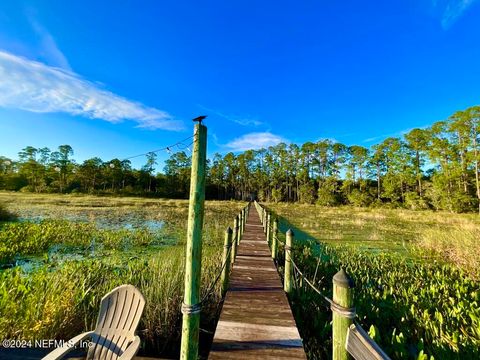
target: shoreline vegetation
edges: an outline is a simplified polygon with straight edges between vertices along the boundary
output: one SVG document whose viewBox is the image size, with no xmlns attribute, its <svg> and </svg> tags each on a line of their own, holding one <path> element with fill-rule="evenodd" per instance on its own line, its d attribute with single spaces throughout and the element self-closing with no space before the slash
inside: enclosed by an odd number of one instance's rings
<svg viewBox="0 0 480 360">
<path fill-rule="evenodd" d="M 239 153 L 216 154 L 207 162 L 206 199 L 229 199 L 246 200 L 256 197 L 261 201 L 274 202 L 295 202 L 325 206 L 350 205 L 360 207 L 379 207 L 421 210 L 443 210 L 455 213 L 470 212 L 480 212 L 480 105 L 453 113 L 448 119 L 436 122 L 429 127 L 413 129 L 399 137 L 391 137 L 371 146 L 347 145 L 328 139 L 305 143 L 300 145 L 281 143 L 266 149 L 250 150 Z M 123 195 L 168 198 L 188 198 L 191 157 L 186 151 L 174 152 L 165 162 L 163 173 L 156 173 L 157 152 L 146 153 L 145 164 L 139 169 L 133 169 L 130 161 L 117 158 L 105 161 L 96 157 L 77 163 L 73 157 L 74 151 L 70 145 L 60 145 L 57 150 L 28 146 L 18 152 L 18 161 L 0 155 L 0 190 L 42 193 L 74 193 Z"/>
<path fill-rule="evenodd" d="M 95 325 L 99 299 L 114 286 L 127 282 L 137 286 L 147 298 L 147 306 L 139 330 L 143 345 L 142 353 L 176 357 L 179 349 L 184 262 L 184 246 L 188 201 L 131 197 L 98 196 L 78 194 L 41 194 L 0 191 L 0 202 L 5 210 L 17 219 L 0 222 L 0 259 L 10 267 L 0 270 L 0 315 L 0 333 L 13 338 L 68 338 Z M 294 228 L 296 243 L 294 253 L 295 261 L 323 292 L 331 292 L 331 277 L 343 266 L 354 279 L 358 321 L 393 359 L 441 359 L 472 358 L 480 349 L 480 293 L 477 252 L 480 218 L 475 214 L 454 214 L 444 211 L 373 208 L 269 202 L 264 204 L 280 217 L 280 232 Z M 323 307 L 321 300 L 297 280 L 291 305 L 310 360 L 331 355 L 331 316 Z M 220 268 L 224 232 L 245 203 L 232 201 L 206 201 L 203 244 L 202 289 L 206 289 Z M 201 353 L 204 358 L 208 352 L 221 307 L 218 288 L 202 311 Z M 279 269 L 281 274 L 284 259 L 280 254 Z"/>
</svg>

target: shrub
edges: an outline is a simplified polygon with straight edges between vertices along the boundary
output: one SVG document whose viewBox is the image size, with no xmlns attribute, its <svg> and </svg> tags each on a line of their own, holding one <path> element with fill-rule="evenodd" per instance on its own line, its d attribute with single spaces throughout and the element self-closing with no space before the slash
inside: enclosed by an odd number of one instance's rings
<svg viewBox="0 0 480 360">
<path fill-rule="evenodd" d="M 318 197 L 317 200 L 317 204 L 323 206 L 334 206 L 339 204 L 338 185 L 336 180 L 328 177 L 325 181 L 321 182 L 317 193 Z"/>
<path fill-rule="evenodd" d="M 351 193 L 347 195 L 347 198 L 350 204 L 360 207 L 366 207 L 370 205 L 373 201 L 373 197 L 368 193 L 361 191 L 357 189 L 353 189 Z"/>
<path fill-rule="evenodd" d="M 415 192 L 407 192 L 405 195 L 405 201 L 404 203 L 406 208 L 408 208 L 412 210 L 425 210 L 429 209 L 429 205 L 426 199 L 425 199 L 421 197 Z"/>
<path fill-rule="evenodd" d="M 301 203 L 313 204 L 315 200 L 315 193 L 314 195 L 315 190 L 314 185 L 310 182 L 308 182 L 300 186 L 299 191 L 299 198 Z"/>
</svg>

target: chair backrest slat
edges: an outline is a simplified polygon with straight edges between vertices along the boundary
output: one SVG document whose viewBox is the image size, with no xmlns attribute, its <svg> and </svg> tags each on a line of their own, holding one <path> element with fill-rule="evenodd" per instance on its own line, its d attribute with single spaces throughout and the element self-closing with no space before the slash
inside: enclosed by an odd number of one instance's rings
<svg viewBox="0 0 480 360">
<path fill-rule="evenodd" d="M 98 359 L 103 360 L 116 360 L 126 349 L 135 336 L 135 331 L 138 325 L 145 303 L 143 296 L 133 285 L 122 285 L 113 290 L 102 298 L 101 305 L 96 327 L 92 339 L 93 346 L 89 349 L 87 356 L 88 360 Z"/>
</svg>

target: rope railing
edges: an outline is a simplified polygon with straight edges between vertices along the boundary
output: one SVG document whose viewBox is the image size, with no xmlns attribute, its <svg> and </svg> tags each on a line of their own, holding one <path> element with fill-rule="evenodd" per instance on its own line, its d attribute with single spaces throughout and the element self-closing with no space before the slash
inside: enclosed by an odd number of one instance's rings
<svg viewBox="0 0 480 360">
<path fill-rule="evenodd" d="M 347 308 L 339 305 L 319 290 L 301 271 L 292 259 L 292 264 L 294 268 L 303 280 L 309 285 L 311 289 L 319 295 L 330 307 L 329 307 L 332 312 L 335 312 L 346 318 L 353 319 L 356 317 L 356 311 L 355 307 Z"/>
<path fill-rule="evenodd" d="M 354 287 L 352 279 L 347 274 L 343 268 L 333 276 L 333 294 L 332 299 L 316 287 L 315 282 L 307 278 L 293 259 L 293 251 L 294 233 L 290 228 L 286 233 L 286 242 L 281 241 L 278 235 L 278 217 L 274 217 L 267 209 L 255 201 L 255 207 L 262 221 L 263 228 L 267 236 L 267 242 L 271 245 L 273 261 L 278 265 L 277 256 L 277 246 L 278 242 L 282 243 L 285 251 L 284 282 L 284 290 L 289 296 L 293 296 L 293 283 L 299 291 L 298 283 L 305 282 L 322 300 L 327 308 L 332 311 L 333 320 L 332 324 L 333 352 L 333 360 L 346 359 L 350 353 L 355 359 L 380 359 L 389 360 L 389 358 L 361 327 L 355 320 L 357 315 L 353 300 L 353 293 Z M 318 263 L 314 278 L 316 278 L 318 267 Z M 272 239 L 270 243 L 270 233 Z"/>
<path fill-rule="evenodd" d="M 203 297 L 200 303 L 204 303 L 207 298 L 211 295 L 215 293 L 215 287 L 220 279 L 226 266 L 232 250 L 231 244 L 228 248 L 227 255 L 227 259 L 224 259 L 222 266 L 219 271 L 215 279 L 211 284 L 208 289 L 206 294 Z"/>
</svg>

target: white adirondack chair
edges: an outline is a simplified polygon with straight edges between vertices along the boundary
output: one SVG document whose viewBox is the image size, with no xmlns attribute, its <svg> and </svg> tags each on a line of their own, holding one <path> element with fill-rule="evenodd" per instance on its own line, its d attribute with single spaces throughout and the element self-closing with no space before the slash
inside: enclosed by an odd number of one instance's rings
<svg viewBox="0 0 480 360">
<path fill-rule="evenodd" d="M 43 358 L 43 360 L 53 360 L 60 359 L 82 341 L 90 339 L 91 343 L 87 355 L 87 360 L 128 360 L 133 358 L 136 354 L 140 345 L 140 338 L 134 334 L 137 327 L 145 305 L 145 299 L 138 289 L 131 285 L 121 285 L 104 296 L 101 301 L 100 310 L 95 330 L 83 333 L 71 339 L 68 344 L 56 349 Z"/>
</svg>

